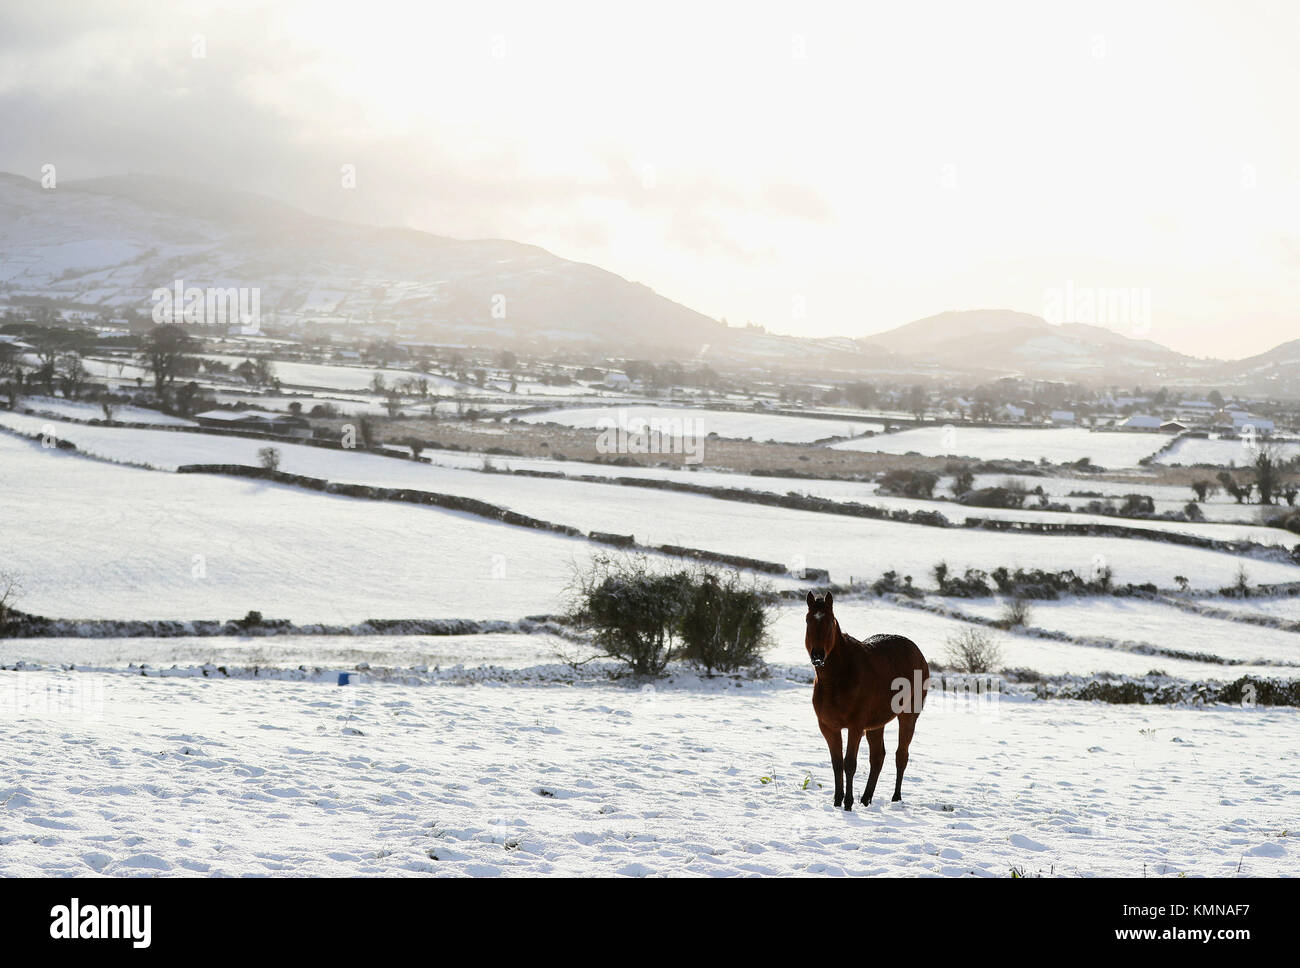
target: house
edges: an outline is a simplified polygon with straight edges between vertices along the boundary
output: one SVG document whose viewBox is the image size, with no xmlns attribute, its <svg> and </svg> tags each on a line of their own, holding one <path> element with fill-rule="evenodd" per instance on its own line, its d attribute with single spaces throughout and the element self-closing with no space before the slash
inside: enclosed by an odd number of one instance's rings
<svg viewBox="0 0 1300 968">
<path fill-rule="evenodd" d="M 1024 420 L 1026 413 L 1026 409 L 1010 404 L 1005 404 L 1000 407 L 997 412 L 1000 417 L 1010 420 Z"/>
<path fill-rule="evenodd" d="M 1108 409 L 1120 410 L 1148 403 L 1151 398 L 1144 396 L 1118 396 L 1107 394 L 1099 398 L 1100 405 Z"/>
<path fill-rule="evenodd" d="M 1074 411 L 1059 410 L 1055 410 L 1050 412 L 1050 419 L 1053 424 L 1062 425 L 1071 425 L 1075 423 L 1076 417 Z"/>
<path fill-rule="evenodd" d="M 1275 422 L 1271 420 L 1239 411 L 1228 411 L 1217 416 L 1214 420 L 1214 429 L 1223 433 L 1228 433 L 1267 436 L 1273 433 L 1276 429 Z"/>
<path fill-rule="evenodd" d="M 1168 420 L 1160 424 L 1159 428 L 1160 432 L 1165 433 L 1181 434 L 1189 430 L 1188 426 L 1176 420 Z"/>
<path fill-rule="evenodd" d="M 201 427 L 205 427 L 254 432 L 302 438 L 310 438 L 312 434 L 311 423 L 304 418 L 282 413 L 253 410 L 234 411 L 217 409 L 197 414 L 194 419 Z"/>
<path fill-rule="evenodd" d="M 1127 430 L 1158 431 L 1164 422 L 1161 418 L 1146 414 L 1134 414 L 1122 422 L 1119 427 Z"/>
<path fill-rule="evenodd" d="M 607 373 L 602 382 L 604 386 L 610 389 L 629 389 L 632 385 L 632 381 L 625 373 L 614 371 Z"/>
</svg>

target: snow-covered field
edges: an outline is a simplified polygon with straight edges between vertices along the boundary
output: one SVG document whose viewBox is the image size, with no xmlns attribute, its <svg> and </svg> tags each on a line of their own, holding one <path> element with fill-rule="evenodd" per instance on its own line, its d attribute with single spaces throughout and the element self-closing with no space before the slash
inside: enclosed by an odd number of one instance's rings
<svg viewBox="0 0 1300 968">
<path fill-rule="evenodd" d="M 1065 517 L 1059 512 L 968 507 L 953 503 L 880 495 L 874 484 L 747 476 L 713 471 L 692 472 L 662 468 L 629 468 L 564 461 L 491 458 L 454 452 L 431 452 L 432 465 L 302 445 L 277 443 L 283 471 L 341 482 L 424 489 L 478 498 L 550 520 L 565 522 L 574 495 L 582 495 L 583 500 L 614 505 L 620 514 L 626 506 L 627 492 L 604 490 L 584 482 L 561 482 L 474 473 L 488 463 L 502 471 L 515 468 L 614 478 L 622 476 L 682 481 L 697 485 L 744 489 L 780 494 L 792 492 L 842 501 L 856 501 L 890 509 L 939 511 L 955 524 L 973 518 L 1053 523 L 1124 525 L 1152 530 L 1174 531 L 1222 540 L 1238 540 L 1291 547 L 1298 539 L 1289 531 L 1252 524 L 1189 523 L 1122 519 L 1081 513 Z M 80 451 L 117 462 L 172 470 L 181 465 L 215 463 L 257 465 L 263 444 L 255 439 L 122 428 L 52 424 L 45 419 L 0 411 L 0 426 L 30 435 L 50 432 L 75 444 Z M 636 500 L 673 501 L 672 496 L 656 495 Z"/>
<path fill-rule="evenodd" d="M 881 780 L 886 796 L 850 814 L 832 807 L 829 759 L 814 721 L 806 683 L 661 683 L 657 686 L 358 685 L 51 672 L 0 672 L 0 738 L 6 751 L 0 774 L 0 871 L 7 876 L 381 875 L 914 875 L 918 876 L 1107 875 L 1163 877 L 1295 874 L 1300 762 L 1294 755 L 1298 710 L 1113 706 L 1066 701 L 936 702 L 921 717 L 899 805 L 887 802 L 894 761 L 889 755 Z"/>
<path fill-rule="evenodd" d="M 344 391 L 356 391 L 369 389 L 375 377 L 380 376 L 389 385 L 412 378 L 427 380 L 432 395 L 458 394 L 463 395 L 477 395 L 487 392 L 475 386 L 434 374 L 421 373 L 411 370 L 379 368 L 359 365 L 306 363 L 294 361 L 271 361 L 275 376 L 286 386 L 318 387 Z M 209 354 L 201 357 L 237 367 L 249 357 L 235 355 Z"/>
<path fill-rule="evenodd" d="M 1217 598 L 1205 602 L 1212 607 L 1232 612 L 1267 615 L 1287 621 L 1300 622 L 1300 595 L 1290 597 L 1268 598 L 1255 597 L 1244 599 Z"/>
<path fill-rule="evenodd" d="M 1293 875 L 1300 774 L 1293 751 L 1298 709 L 1113 706 L 999 693 L 980 701 L 933 694 L 913 746 L 902 805 L 888 803 L 894 760 L 888 756 L 877 803 L 849 814 L 832 808 L 830 763 L 811 711 L 801 605 L 785 603 L 774 612 L 771 678 L 703 679 L 682 671 L 652 684 L 603 677 L 600 664 L 571 668 L 591 650 L 550 634 L 30 639 L 0 645 L 0 875 L 808 875 Z M 20 608 L 56 617 L 231 619 L 257 608 L 268 617 L 345 625 L 371 618 L 516 618 L 559 611 L 574 570 L 597 545 L 434 508 L 345 498 L 256 481 L 122 466 L 257 462 L 258 440 L 155 430 L 122 430 L 58 422 L 54 431 L 87 453 L 68 453 L 0 432 L 0 566 L 22 580 Z M 594 483 L 481 473 L 482 456 L 434 452 L 434 465 L 281 443 L 282 470 L 330 479 L 460 493 L 563 524 L 829 570 L 839 582 L 896 570 L 931 585 L 930 566 L 1113 569 L 1117 581 L 1171 583 L 1178 573 L 1207 588 L 1230 584 L 1243 560 L 1253 582 L 1300 581 L 1300 566 L 1148 541 L 943 530 Z M 1101 598 L 1034 603 L 1029 625 L 1114 643 L 1051 640 L 986 628 L 1007 667 L 1054 675 L 1162 673 L 1187 680 L 1296 675 L 1300 634 L 1205 617 L 1153 602 Z M 495 458 L 497 466 L 678 479 L 964 514 L 956 505 L 881 497 L 867 485 Z M 835 607 L 846 632 L 907 634 L 937 663 L 965 621 L 882 599 L 845 597 Z M 1223 537 L 1255 536 L 1249 525 L 1160 525 Z M 931 598 L 930 602 L 992 618 L 999 602 Z M 0 426 L 39 434 L 51 420 L 0 412 Z M 977 515 L 1083 522 L 1085 517 L 969 509 Z M 340 688 L 336 673 L 361 667 L 361 683 Z M 1207 654 L 1174 659 L 1158 649 Z M 1286 613 L 1288 599 L 1258 611 Z"/>
<path fill-rule="evenodd" d="M 21 398 L 20 407 L 57 417 L 77 420 L 106 419 L 101 404 L 41 396 L 31 396 Z M 120 422 L 150 424 L 165 426 L 195 426 L 194 421 L 141 407 L 113 404 L 112 409 L 113 419 Z"/>
<path fill-rule="evenodd" d="M 42 608 L 51 615 L 74 617 L 232 617 L 252 607 L 277 616 L 327 622 L 378 617 L 510 617 L 554 611 L 576 553 L 590 554 L 588 543 L 429 509 L 334 497 L 261 482 L 149 472 L 107 465 L 4 435 L 0 479 L 14 493 L 13 511 L 43 522 L 41 532 L 18 529 L 16 560 L 24 572 L 46 576 Z M 1004 565 L 1091 573 L 1100 562 L 1112 568 L 1117 581 L 1172 585 L 1176 575 L 1190 575 L 1197 587 L 1223 587 L 1233 582 L 1241 559 L 1226 553 L 1132 539 L 936 530 L 914 525 L 728 502 L 702 496 L 567 481 L 478 474 L 359 454 L 296 446 L 281 466 L 286 471 L 347 480 L 337 469 L 341 458 L 377 472 L 394 475 L 383 483 L 464 493 L 588 532 L 632 533 L 641 543 L 685 545 L 786 564 L 829 569 L 835 581 L 873 579 L 891 569 L 927 584 L 930 568 L 941 558 L 955 571 Z M 232 447 L 248 450 L 241 462 L 254 464 L 259 441 L 158 431 L 131 431 L 128 440 L 192 440 L 198 459 L 229 461 Z M 1249 567 L 1254 582 L 1300 581 L 1300 565 L 1253 559 Z M 108 561 L 129 587 L 121 591 L 81 568 L 79 560 Z M 67 425 L 72 438 L 124 439 L 124 430 Z M 248 602 L 238 613 L 216 615 L 194 609 L 203 602 Z M 194 554 L 210 565 L 205 582 L 189 578 Z M 113 516 L 112 528 L 86 517 L 89 494 L 96 512 Z M 69 558 L 65 548 L 99 549 Z M 148 449 L 118 459 L 149 459 Z M 34 419 L 2 415 L 0 423 Z"/>
<path fill-rule="evenodd" d="M 85 357 L 82 362 L 88 374 L 93 378 L 99 380 L 107 380 L 114 384 L 129 384 L 134 386 L 139 380 L 148 383 L 153 379 L 148 369 L 133 361 L 124 357 L 95 358 Z M 38 362 L 35 357 L 27 357 L 28 364 Z"/>
<path fill-rule="evenodd" d="M 1225 467 L 1241 467 L 1253 464 L 1259 452 L 1258 444 L 1265 442 L 1261 440 L 1233 439 L 1185 438 L 1177 441 L 1170 450 L 1156 459 L 1156 463 L 1168 465 L 1183 465 L 1206 464 Z M 1275 445 L 1283 459 L 1290 459 L 1300 455 L 1300 443 L 1280 442 Z"/>
<path fill-rule="evenodd" d="M 711 434 L 726 438 L 793 443 L 807 443 L 834 436 L 854 436 L 867 432 L 884 430 L 883 424 L 867 420 L 827 419 L 788 416 L 761 412 L 726 411 L 683 407 L 629 405 L 566 409 L 529 414 L 519 419 L 533 423 L 553 423 L 568 427 L 586 428 L 625 427 L 635 433 L 647 426 L 678 434 L 683 431 L 671 428 L 683 427 L 688 436 L 706 437 Z"/>
<path fill-rule="evenodd" d="M 1151 455 L 1169 442 L 1169 436 L 1156 433 L 1091 431 L 1081 428 L 995 428 L 946 426 L 942 427 L 924 427 L 836 443 L 833 448 L 895 454 L 916 453 L 927 456 L 960 456 L 987 460 L 1006 459 L 1039 461 L 1042 457 L 1053 463 L 1073 462 L 1086 457 L 1100 467 L 1121 468 L 1136 466 L 1141 458 Z"/>
<path fill-rule="evenodd" d="M 1093 599 L 1043 603 L 1060 605 L 1062 617 L 1073 615 L 1074 624 L 1063 627 L 1053 619 L 1054 612 L 1039 613 L 1035 606 L 1029 625 L 1049 627 L 1083 639 L 1109 638 L 1115 640 L 1116 648 L 1021 635 L 982 626 L 981 630 L 1000 649 L 999 669 L 1028 669 L 1042 674 L 1090 676 L 1101 674 L 1142 676 L 1154 671 L 1189 680 L 1211 679 L 1232 680 L 1247 674 L 1293 678 L 1300 675 L 1300 668 L 1277 664 L 1281 662 L 1300 662 L 1300 635 L 1278 632 L 1294 641 L 1275 640 L 1271 644 L 1282 648 L 1260 649 L 1262 656 L 1246 655 L 1240 637 L 1254 632 L 1250 626 L 1234 625 L 1237 649 L 1215 647 L 1213 642 L 1202 641 L 1209 631 L 1196 640 L 1204 646 L 1198 649 L 1147 626 L 1135 625 L 1127 629 L 1113 624 L 1094 628 L 1078 617 L 1093 605 Z M 931 660 L 947 664 L 947 644 L 970 624 L 949 617 L 872 598 L 838 599 L 834 608 L 844 630 L 860 638 L 879 632 L 902 634 L 916 641 Z M 777 611 L 773 627 L 776 644 L 768 659 L 793 665 L 806 662 L 803 644 L 804 609 L 788 608 Z M 932 597 L 928 601 L 974 615 L 997 619 L 1003 609 L 994 603 Z M 1164 648 L 1256 662 L 1230 666 L 1219 663 L 1154 654 L 1125 646 L 1155 645 Z M 1166 625 L 1159 631 L 1167 633 L 1184 613 L 1164 615 Z"/>
<path fill-rule="evenodd" d="M 1041 487 L 1054 503 L 1064 503 L 1076 508 L 1085 506 L 1092 500 L 1117 500 L 1132 492 L 1152 497 L 1157 512 L 1181 511 L 1196 495 L 1190 486 L 1101 480 L 1088 477 L 1038 477 L 1026 475 L 981 474 L 975 476 L 974 487 L 981 488 L 1001 485 L 1008 480 L 1019 482 L 1031 491 Z M 1260 505 L 1239 503 L 1220 490 L 1199 504 L 1206 521 L 1257 524 L 1260 518 Z M 935 493 L 950 493 L 952 478 L 944 478 Z M 1071 496 L 1071 492 L 1101 496 Z M 1214 475 L 1207 472 L 1204 479 L 1212 480 Z M 1145 522 L 1134 522 L 1144 527 Z"/>
<path fill-rule="evenodd" d="M 1283 674 L 1288 678 L 1300 675 L 1300 634 L 1195 614 L 1161 603 L 1138 599 L 1090 598 L 1036 601 L 1031 604 L 1030 625 L 1076 636 L 1098 636 L 1120 640 L 1155 644 L 1178 651 L 1216 655 L 1226 659 L 1261 664 L 1290 664 L 1291 669 L 1275 669 L 1272 674 Z M 991 618 L 999 616 L 1001 603 L 984 599 L 955 602 L 962 611 Z M 1219 676 L 1237 677 L 1237 667 L 1219 670 Z M 1160 657 L 1157 667 L 1164 665 L 1164 657 Z"/>
<path fill-rule="evenodd" d="M 258 482 L 200 475 L 184 476 L 118 466 L 50 450 L 6 434 L 0 436 L 0 524 L 5 535 L 5 564 L 24 584 L 23 608 L 34 613 L 66 618 L 236 618 L 255 608 L 269 617 L 349 624 L 371 617 L 513 618 L 556 611 L 575 564 L 590 557 L 590 543 L 438 509 L 344 498 Z"/>
</svg>

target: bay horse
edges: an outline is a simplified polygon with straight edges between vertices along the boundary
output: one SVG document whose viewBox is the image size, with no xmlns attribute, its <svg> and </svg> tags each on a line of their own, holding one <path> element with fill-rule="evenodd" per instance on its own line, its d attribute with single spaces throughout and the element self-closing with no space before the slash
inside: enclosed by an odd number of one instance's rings
<svg viewBox="0 0 1300 968">
<path fill-rule="evenodd" d="M 827 742 L 835 775 L 835 806 L 853 810 L 853 783 L 859 746 L 864 734 L 868 740 L 870 772 L 861 804 L 870 805 L 885 756 L 883 729 L 892 719 L 899 718 L 899 740 L 895 758 L 897 775 L 892 801 L 901 801 L 901 787 L 911 741 L 929 688 L 929 665 L 918 647 L 908 637 L 879 633 L 862 642 L 842 632 L 833 612 L 832 592 L 816 597 L 811 590 L 807 596 L 808 611 L 805 644 L 815 672 L 812 702 L 821 732 Z M 847 755 L 842 746 L 841 730 L 848 730 Z"/>
</svg>

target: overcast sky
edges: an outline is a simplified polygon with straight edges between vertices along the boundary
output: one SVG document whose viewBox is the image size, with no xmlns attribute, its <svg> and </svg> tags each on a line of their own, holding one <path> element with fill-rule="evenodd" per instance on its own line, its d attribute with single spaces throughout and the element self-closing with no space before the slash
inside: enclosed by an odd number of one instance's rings
<svg viewBox="0 0 1300 968">
<path fill-rule="evenodd" d="M 320 214 L 419 228 L 448 236 L 513 238 L 620 273 L 711 316 L 792 333 L 860 336 L 949 309 L 1010 308 L 1041 315 L 1064 290 L 1136 290 L 1149 294 L 1150 318 L 1118 318 L 1111 326 L 1198 355 L 1242 357 L 1300 335 L 1300 57 L 1300 4 L 1287 2 L 763 3 L 313 3 L 41 2 L 0 9 L 0 169 L 39 178 L 42 164 L 56 163 L 60 181 L 122 172 L 159 172 L 270 194 Z M 341 166 L 355 165 L 356 189 L 342 189 Z"/>
</svg>

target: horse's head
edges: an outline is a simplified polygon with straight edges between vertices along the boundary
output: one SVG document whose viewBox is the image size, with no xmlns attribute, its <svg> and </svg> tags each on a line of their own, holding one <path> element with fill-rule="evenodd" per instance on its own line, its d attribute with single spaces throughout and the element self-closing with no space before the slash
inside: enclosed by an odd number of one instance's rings
<svg viewBox="0 0 1300 968">
<path fill-rule="evenodd" d="M 807 596 L 808 611 L 806 622 L 805 645 L 814 667 L 821 668 L 834 648 L 838 637 L 837 633 L 838 625 L 833 613 L 833 597 L 829 590 L 819 597 L 810 591 Z"/>
</svg>

